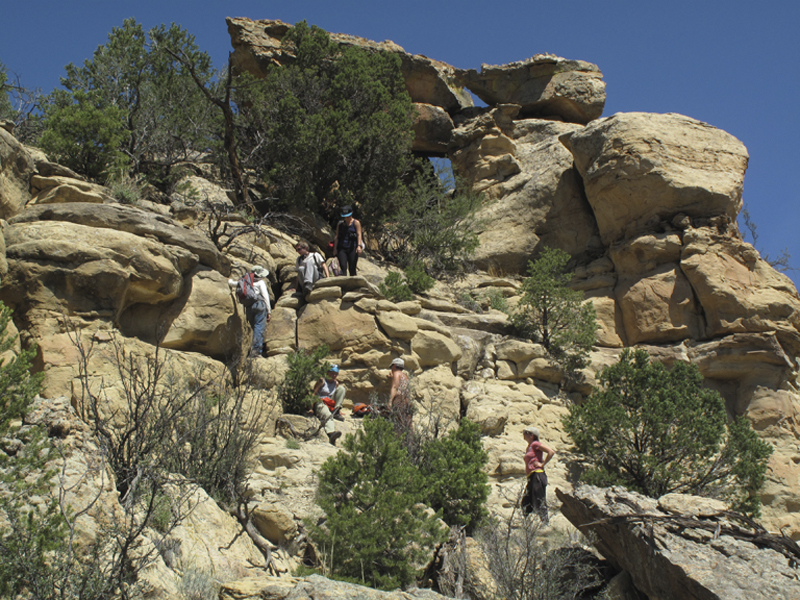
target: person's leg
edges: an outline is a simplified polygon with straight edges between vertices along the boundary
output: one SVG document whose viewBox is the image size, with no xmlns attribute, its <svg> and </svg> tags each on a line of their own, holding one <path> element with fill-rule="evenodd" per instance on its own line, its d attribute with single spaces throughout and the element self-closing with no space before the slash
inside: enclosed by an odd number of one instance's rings
<svg viewBox="0 0 800 600">
<path fill-rule="evenodd" d="M 335 403 L 334 410 L 340 409 L 342 405 L 346 392 L 346 388 L 343 384 L 338 384 L 333 394 L 333 399 Z"/>
<path fill-rule="evenodd" d="M 264 302 L 260 301 L 253 305 L 253 338 L 251 350 L 251 354 L 261 355 L 263 351 L 264 336 L 267 320 L 266 306 Z"/>
<path fill-rule="evenodd" d="M 541 472 L 542 473 L 533 473 L 531 477 L 533 481 L 533 508 L 540 516 L 542 523 L 547 524 L 549 520 L 546 498 L 547 477 L 545 473 Z"/>
<path fill-rule="evenodd" d="M 356 276 L 356 270 L 358 258 L 358 253 L 355 247 L 348 256 L 348 262 L 349 272 L 350 276 Z"/>
<path fill-rule="evenodd" d="M 321 422 L 326 433 L 329 437 L 335 430 L 334 421 L 331 416 L 331 413 L 327 406 L 322 402 L 318 402 L 314 408 L 316 416 Z"/>
<path fill-rule="evenodd" d="M 339 263 L 341 274 L 343 276 L 348 276 L 348 255 L 346 251 L 340 248 L 337 254 L 337 259 Z"/>
<path fill-rule="evenodd" d="M 533 493 L 532 482 L 533 474 L 530 475 L 532 476 L 528 477 L 526 486 L 521 502 L 521 507 L 522 511 L 525 516 L 529 515 L 533 510 Z"/>
</svg>

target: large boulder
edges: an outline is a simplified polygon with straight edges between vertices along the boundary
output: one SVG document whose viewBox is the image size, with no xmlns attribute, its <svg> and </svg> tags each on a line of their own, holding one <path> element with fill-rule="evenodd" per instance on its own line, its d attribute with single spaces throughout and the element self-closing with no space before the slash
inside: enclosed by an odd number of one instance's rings
<svg viewBox="0 0 800 600">
<path fill-rule="evenodd" d="M 733 333 L 777 331 L 780 339 L 794 356 L 800 356 L 800 297 L 791 280 L 774 269 L 760 257 L 750 244 L 745 243 L 729 232 L 720 233 L 719 228 L 705 227 L 687 230 L 684 234 L 684 244 L 681 256 L 681 267 L 693 289 L 705 315 L 707 333 L 711 338 Z"/>
<path fill-rule="evenodd" d="M 159 342 L 165 348 L 197 352 L 220 359 L 235 356 L 247 342 L 244 327 L 244 312 L 236 301 L 227 283 L 227 278 L 210 268 L 200 266 L 187 279 L 187 284 L 182 295 L 169 305 L 158 305 L 138 304 L 127 309 L 119 318 L 119 327 L 124 334 L 154 343 Z"/>
<path fill-rule="evenodd" d="M 474 190 L 483 192 L 487 200 L 475 216 L 480 243 L 474 259 L 480 268 L 525 275 L 529 260 L 546 246 L 559 248 L 577 257 L 602 251 L 594 215 L 584 195 L 582 181 L 573 164 L 573 157 L 559 141 L 559 135 L 579 129 L 576 125 L 534 119 L 512 120 L 518 107 L 507 106 L 485 112 L 471 119 L 459 119 L 451 149 L 451 158 L 455 171 L 470 182 Z"/>
<path fill-rule="evenodd" d="M 587 198 L 594 212 L 602 239 L 607 245 L 622 239 L 657 230 L 659 222 L 669 222 L 681 212 L 691 217 L 711 217 L 725 215 L 733 221 L 741 208 L 743 179 L 748 160 L 747 150 L 741 142 L 729 134 L 702 122 L 677 114 L 620 113 L 591 123 L 586 128 L 563 135 L 561 139 L 574 156 L 576 166 L 584 181 Z"/>
<path fill-rule="evenodd" d="M 195 255 L 200 262 L 227 276 L 230 272 L 230 260 L 221 253 L 207 237 L 184 227 L 177 222 L 164 216 L 151 213 L 132 206 L 113 204 L 100 204 L 77 202 L 73 203 L 31 206 L 8 222 L 13 224 L 32 223 L 39 221 L 72 223 L 96 229 L 98 235 L 113 235 L 113 230 L 145 239 L 155 239 L 162 243 L 185 249 Z M 109 230 L 106 234 L 101 230 Z M 90 241 L 90 234 L 86 241 Z"/>
<path fill-rule="evenodd" d="M 451 113 L 473 105 L 470 94 L 455 83 L 455 69 L 445 63 L 433 60 L 421 55 L 410 55 L 392 41 L 376 42 L 351 35 L 332 33 L 330 39 L 343 46 L 356 46 L 371 52 L 385 52 L 400 55 L 402 72 L 411 101 L 438 106 Z M 290 50 L 282 46 L 282 40 L 292 25 L 276 20 L 263 20 L 255 21 L 245 18 L 226 18 L 233 49 L 232 64 L 236 70 L 250 73 L 262 79 L 270 65 L 284 65 L 295 59 Z"/>
<path fill-rule="evenodd" d="M 454 125 L 450 115 L 442 108 L 428 104 L 415 103 L 416 114 L 413 124 L 413 128 L 415 136 L 412 146 L 412 150 L 430 155 L 445 155 L 452 138 Z"/>
<path fill-rule="evenodd" d="M 166 245 L 130 233 L 60 221 L 23 221 L 10 225 L 5 231 L 9 272 L 2 289 L 2 299 L 15 306 L 29 307 L 37 305 L 51 309 L 82 312 L 97 311 L 114 319 L 126 308 L 137 303 L 158 304 L 177 299 L 184 290 L 184 279 L 198 264 L 197 256 L 182 248 Z"/>
<path fill-rule="evenodd" d="M 525 60 L 498 66 L 482 64 L 480 70 L 456 70 L 457 80 L 490 106 L 501 104 L 517 104 L 521 106 L 521 115 L 528 117 L 556 117 L 568 122 L 584 124 L 602 115 L 605 101 L 605 84 L 602 80 L 602 74 L 596 65 L 581 60 L 570 60 L 547 54 L 540 54 Z"/>
<path fill-rule="evenodd" d="M 34 161 L 24 146 L 8 131 L 0 127 L 0 218 L 6 219 L 18 213 L 31 200 L 30 185 L 30 179 L 35 171 Z"/>
<path fill-rule="evenodd" d="M 795 569 L 790 565 L 799 557 L 786 545 L 781 543 L 781 537 L 754 532 L 748 523 L 735 520 L 725 512 L 725 505 L 717 501 L 672 493 L 656 500 L 618 488 L 605 489 L 583 486 L 571 494 L 557 490 L 557 496 L 562 502 L 562 512 L 581 531 L 592 534 L 596 549 L 616 567 L 629 573 L 636 588 L 652 600 L 682 599 L 687 600 L 714 600 L 722 598 L 741 598 L 770 600 L 800 598 L 800 586 Z"/>
</svg>

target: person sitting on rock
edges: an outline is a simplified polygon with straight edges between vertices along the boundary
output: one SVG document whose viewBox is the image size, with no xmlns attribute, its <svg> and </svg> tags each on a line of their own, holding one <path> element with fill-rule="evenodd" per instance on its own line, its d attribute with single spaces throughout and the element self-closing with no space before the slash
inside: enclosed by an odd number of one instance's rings
<svg viewBox="0 0 800 600">
<path fill-rule="evenodd" d="M 332 365 L 325 377 L 320 378 L 315 385 L 313 393 L 319 397 L 328 408 L 335 420 L 344 421 L 344 418 L 340 415 L 340 411 L 346 392 L 346 387 L 338 382 L 339 365 Z"/>
<path fill-rule="evenodd" d="M 328 269 L 323 256 L 317 252 L 310 252 L 309 245 L 306 241 L 300 240 L 295 247 L 299 256 L 296 261 L 297 275 L 296 288 L 305 298 L 311 292 L 317 280 L 323 277 L 329 277 Z"/>
<path fill-rule="evenodd" d="M 548 481 L 544 469 L 545 465 L 551 460 L 555 453 L 554 449 L 539 440 L 539 429 L 530 425 L 523 430 L 523 437 L 528 445 L 524 457 L 527 480 L 527 484 L 521 505 L 522 511 L 525 516 L 535 512 L 539 515 L 543 524 L 547 524 L 549 520 L 546 499 L 546 489 Z"/>
<path fill-rule="evenodd" d="M 336 445 L 336 440 L 343 434 L 339 431 L 336 431 L 334 423 L 334 417 L 326 401 L 337 402 L 329 396 L 319 394 L 323 388 L 327 389 L 331 388 L 330 383 L 327 387 L 323 384 L 329 381 L 332 377 L 334 385 L 333 394 L 335 395 L 338 384 L 336 377 L 338 374 L 338 366 L 334 365 L 328 372 L 325 378 L 322 379 L 323 385 L 319 382 L 314 386 L 313 391 L 316 396 L 316 400 L 313 405 L 313 411 L 321 423 L 321 425 L 327 434 L 328 440 L 332 445 Z M 342 385 L 342 389 L 340 403 L 343 399 L 344 389 Z"/>
<path fill-rule="evenodd" d="M 257 266 L 253 268 L 252 273 L 254 277 L 253 286 L 259 297 L 252 305 L 245 305 L 246 317 L 253 330 L 253 335 L 250 353 L 250 357 L 254 357 L 261 356 L 263 352 L 264 340 L 264 335 L 267 323 L 271 320 L 271 311 L 270 298 L 265 280 L 269 276 L 269 272 L 264 266 Z M 238 284 L 238 280 L 228 279 L 228 285 L 235 288 Z"/>
<path fill-rule="evenodd" d="M 353 210 L 351 206 L 344 206 L 341 210 L 342 221 L 339 222 L 336 235 L 334 239 L 334 247 L 333 251 L 338 260 L 342 275 L 346 275 L 355 276 L 358 258 L 363 249 L 362 231 L 361 222 L 353 217 Z"/>
</svg>

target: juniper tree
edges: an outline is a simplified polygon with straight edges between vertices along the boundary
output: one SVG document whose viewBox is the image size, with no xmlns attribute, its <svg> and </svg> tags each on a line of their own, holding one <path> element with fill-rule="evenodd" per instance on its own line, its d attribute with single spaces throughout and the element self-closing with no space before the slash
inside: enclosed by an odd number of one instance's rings
<svg viewBox="0 0 800 600">
<path fill-rule="evenodd" d="M 425 488 L 428 492 L 427 501 L 433 509 L 442 511 L 442 518 L 449 526 L 464 526 L 469 534 L 479 525 L 488 514 L 485 505 L 489 493 L 488 478 L 483 469 L 489 457 L 482 446 L 480 429 L 478 425 L 465 418 L 460 421 L 458 427 L 451 430 L 441 438 L 432 440 L 425 444 L 420 453 L 419 466 L 427 481 Z"/>
<path fill-rule="evenodd" d="M 583 301 L 583 294 L 568 287 L 573 274 L 566 269 L 570 259 L 570 255 L 559 249 L 545 248 L 538 259 L 529 263 L 529 275 L 521 286 L 522 295 L 512 319 L 519 332 L 544 346 L 549 355 L 570 374 L 586 365 L 588 354 L 595 341 L 597 327 L 594 306 Z"/>
<path fill-rule="evenodd" d="M 770 445 L 760 440 L 744 417 L 728 420 L 723 400 L 717 392 L 703 387 L 703 378 L 695 365 L 676 362 L 670 370 L 660 363 L 651 361 L 646 351 L 625 349 L 617 363 L 604 369 L 600 376 L 600 387 L 591 394 L 585 403 L 572 405 L 563 421 L 565 429 L 589 467 L 582 477 L 585 481 L 600 485 L 622 485 L 651 497 L 673 492 L 718 496 L 728 499 L 738 508 L 757 515 L 760 504 L 758 493 L 764 482 L 767 460 L 772 451 Z"/>
<path fill-rule="evenodd" d="M 320 469 L 317 501 L 328 517 L 322 526 L 312 528 L 312 534 L 320 549 L 325 566 L 338 575 L 357 579 L 371 586 L 386 589 L 410 585 L 421 567 L 430 559 L 434 546 L 446 538 L 447 530 L 442 527 L 436 515 L 428 513 L 421 502 L 425 497 L 425 478 L 410 461 L 406 450 L 389 421 L 381 418 L 366 418 L 363 429 L 344 439 L 344 451 L 328 459 Z"/>
</svg>

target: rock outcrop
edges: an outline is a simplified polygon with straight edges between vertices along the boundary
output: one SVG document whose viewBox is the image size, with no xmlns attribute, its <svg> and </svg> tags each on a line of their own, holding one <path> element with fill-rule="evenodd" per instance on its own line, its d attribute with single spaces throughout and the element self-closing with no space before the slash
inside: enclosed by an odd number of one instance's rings
<svg viewBox="0 0 800 600">
<path fill-rule="evenodd" d="M 387 52 L 398 55 L 401 60 L 401 70 L 406 83 L 406 88 L 413 102 L 438 106 L 451 113 L 473 105 L 470 95 L 455 83 L 455 69 L 448 64 L 419 55 L 409 54 L 392 41 L 376 42 L 351 35 L 332 33 L 331 40 L 344 46 L 356 46 L 372 52 Z M 291 50 L 283 47 L 282 41 L 291 25 L 275 20 L 254 21 L 244 18 L 227 18 L 228 30 L 234 50 L 232 60 L 233 67 L 242 72 L 248 72 L 258 77 L 263 77 L 269 65 L 290 63 L 294 57 Z"/>
<path fill-rule="evenodd" d="M 605 558 L 629 574 L 635 587 L 651 600 L 707 600 L 738 599 L 788 600 L 800 597 L 800 575 L 796 567 L 800 554 L 800 548 L 789 539 L 767 534 L 727 513 L 724 504 L 709 499 L 673 494 L 655 500 L 618 488 L 605 489 L 583 486 L 572 493 L 558 492 L 564 514 L 578 529 L 595 537 L 594 545 Z"/>
<path fill-rule="evenodd" d="M 87 362 L 89 384 L 103 389 L 112 410 L 122 406 L 121 384 L 114 363 L 117 345 L 149 358 L 157 347 L 178 375 L 229 377 L 249 345 L 245 315 L 226 282 L 259 264 L 269 268 L 273 313 L 266 337 L 266 356 L 248 362 L 254 394 L 272 407 L 290 352 L 326 343 L 348 390 L 344 414 L 356 403 L 387 396 L 390 360 L 401 356 L 413 378 L 417 421 L 434 417 L 450 423 L 464 415 L 479 424 L 489 459 L 492 513 L 507 517 L 524 478 L 521 431 L 533 423 L 560 452 L 547 469 L 551 484 L 569 496 L 578 474 L 561 422 L 570 401 L 580 402 L 596 386 L 598 371 L 616 361 L 623 346 L 640 345 L 662 363 L 692 362 L 724 398 L 730 416 L 743 415 L 774 448 L 762 497 L 765 526 L 800 540 L 800 467 L 796 458 L 800 431 L 800 297 L 791 281 L 764 262 L 753 247 L 743 242 L 735 224 L 748 157 L 743 144 L 723 131 L 681 115 L 619 114 L 602 120 L 603 81 L 595 65 L 547 56 L 477 72 L 462 72 L 426 57 L 407 55 L 398 45 L 335 34 L 335 42 L 399 54 L 407 86 L 418 108 L 416 151 L 449 158 L 456 173 L 486 198 L 478 213 L 476 264 L 483 270 L 400 304 L 385 300 L 376 286 L 389 271 L 366 252 L 359 262 L 359 277 L 334 277 L 321 281 L 305 303 L 292 294 L 296 238 L 268 227 L 243 235 L 222 251 L 208 238 L 208 215 L 176 194 L 170 206 L 143 202 L 136 206 L 119 204 L 104 187 L 86 182 L 21 145 L 0 127 L 1 300 L 15 309 L 14 319 L 23 347 L 37 344 L 36 368 L 45 373 L 45 393 L 81 413 L 80 343 L 93 351 Z M 538 344 L 517 339 L 505 313 L 488 308 L 499 297 L 512 307 L 520 300 L 520 281 L 529 263 L 545 246 L 561 248 L 572 256 L 573 286 L 595 305 L 598 317 L 598 341 L 581 383 L 561 390 L 562 374 Z M 303 519 L 317 517 L 314 471 L 338 449 L 319 437 L 289 448 L 287 423 L 299 430 L 314 430 L 316 420 L 294 415 L 278 425 L 278 413 L 269 418 L 255 453 L 250 482 L 255 526 L 273 545 L 284 573 L 303 559 Z M 280 44 L 289 26 L 282 22 L 228 19 L 236 68 L 259 74 L 270 64 L 284 64 L 293 58 Z M 285 578 L 233 584 L 223 589 L 223 597 L 304 597 L 328 583 Z M 205 566 L 228 564 L 202 540 L 202 525 L 195 522 L 180 543 L 210 557 Z M 567 514 L 597 511 L 602 502 L 593 493 L 562 498 Z M 709 551 L 762 561 L 761 551 L 708 539 Z M 220 205 L 228 204 L 226 192 L 208 181 L 193 180 L 192 185 Z M 473 107 L 456 76 L 475 88 L 490 107 Z M 174 572 L 163 564 L 163 597 L 175 591 Z M 204 514 L 201 518 L 230 532 L 227 514 Z M 654 583 L 618 561 L 641 590 Z M 348 418 L 335 426 L 345 434 L 357 431 L 360 421 Z M 568 531 L 566 518 L 554 511 L 553 528 Z M 642 511 L 661 511 L 651 501 L 635 500 Z M 786 570 L 776 569 L 777 593 L 782 593 Z M 657 533 L 682 549 L 673 531 Z M 640 549 L 641 538 L 632 530 L 630 547 Z M 332 583 L 335 593 L 358 593 Z M 661 548 L 634 556 L 668 554 Z M 323 227 L 314 236 L 327 240 Z"/>
<path fill-rule="evenodd" d="M 549 54 L 540 54 L 525 60 L 499 66 L 483 64 L 479 73 L 475 70 L 456 70 L 456 79 L 488 105 L 511 104 L 521 105 L 520 115 L 524 117 L 552 117 L 575 123 L 585 124 L 601 116 L 605 102 L 605 87 L 600 70 L 596 65 L 583 61 L 569 60 Z"/>
</svg>

